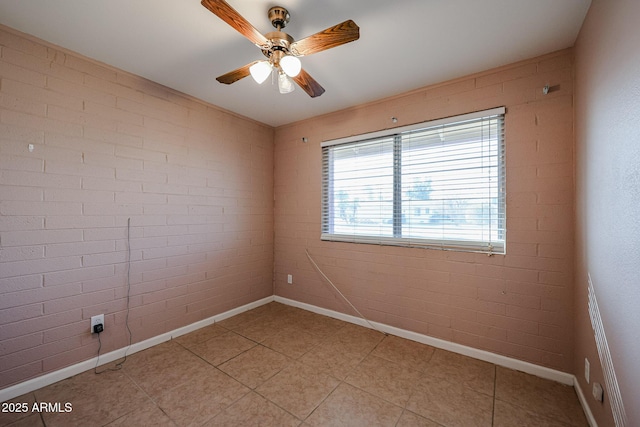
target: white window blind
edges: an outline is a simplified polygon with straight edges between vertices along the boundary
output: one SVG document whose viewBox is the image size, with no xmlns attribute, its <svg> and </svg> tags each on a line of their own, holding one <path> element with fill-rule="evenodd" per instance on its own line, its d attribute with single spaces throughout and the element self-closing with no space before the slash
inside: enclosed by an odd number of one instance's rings
<svg viewBox="0 0 640 427">
<path fill-rule="evenodd" d="M 420 124 L 388 131 L 323 142 L 322 239 L 348 242 L 431 247 L 499 253 L 505 253 L 505 205 L 504 107 Z"/>
</svg>

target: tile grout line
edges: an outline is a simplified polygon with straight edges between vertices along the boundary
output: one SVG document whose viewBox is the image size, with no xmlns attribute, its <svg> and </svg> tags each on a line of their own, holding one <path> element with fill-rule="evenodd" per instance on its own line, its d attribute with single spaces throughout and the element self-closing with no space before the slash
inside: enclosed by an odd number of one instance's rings
<svg viewBox="0 0 640 427">
<path fill-rule="evenodd" d="M 491 425 L 493 427 L 495 423 L 496 408 L 496 404 L 497 384 L 497 368 L 495 364 L 493 365 L 494 375 L 494 383 L 493 396 L 492 415 L 491 419 L 492 421 Z"/>
<path fill-rule="evenodd" d="M 404 410 L 422 417 L 431 421 L 436 424 L 441 425 L 440 423 L 430 418 L 420 414 L 417 414 L 405 408 L 408 406 L 409 402 L 411 399 L 415 394 L 417 389 L 417 384 L 413 389 L 408 399 L 407 398 L 407 403 Z M 430 363 L 433 358 L 434 358 L 435 354 L 438 349 L 434 347 L 433 346 L 434 351 L 432 352 L 431 353 L 427 363 Z M 425 372 L 421 372 L 421 380 L 426 376 L 428 376 L 428 372 L 425 368 Z"/>
<path fill-rule="evenodd" d="M 356 369 L 378 346 L 384 339 L 384 338 L 378 342 L 358 363 L 350 372 L 345 375 L 344 379 L 340 379 L 336 378 L 339 382 L 337 386 L 333 388 L 329 394 L 316 405 L 316 406 L 304 420 L 301 421 L 306 422 L 321 405 L 337 390 L 339 386 L 346 383 L 351 386 L 351 384 L 345 382 L 346 379 L 352 371 Z M 372 394 L 363 390 L 358 387 L 355 388 L 369 394 Z M 328 336 L 325 341 L 326 341 L 330 338 Z M 327 373 L 327 375 L 333 377 L 333 376 Z M 386 403 L 386 399 L 381 399 L 384 400 Z"/>
</svg>

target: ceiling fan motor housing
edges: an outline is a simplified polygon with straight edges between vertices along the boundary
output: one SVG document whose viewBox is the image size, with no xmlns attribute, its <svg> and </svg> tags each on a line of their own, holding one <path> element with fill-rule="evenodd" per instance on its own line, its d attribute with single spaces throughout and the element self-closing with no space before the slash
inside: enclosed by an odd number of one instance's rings
<svg viewBox="0 0 640 427">
<path fill-rule="evenodd" d="M 262 49 L 264 55 L 269 58 L 273 58 L 276 63 L 285 55 L 290 54 L 289 46 L 295 41 L 292 37 L 285 33 L 281 31 L 276 31 L 265 34 L 265 37 L 270 40 L 270 45 L 268 49 Z"/>
</svg>

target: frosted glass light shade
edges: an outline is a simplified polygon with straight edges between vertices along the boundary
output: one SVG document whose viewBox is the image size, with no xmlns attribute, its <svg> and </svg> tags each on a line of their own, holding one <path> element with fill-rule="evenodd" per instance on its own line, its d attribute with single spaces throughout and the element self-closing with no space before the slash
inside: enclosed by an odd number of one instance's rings
<svg viewBox="0 0 640 427">
<path fill-rule="evenodd" d="M 251 75 L 254 80 L 259 84 L 263 83 L 272 72 L 272 68 L 271 64 L 267 61 L 263 61 L 255 62 L 249 69 Z"/>
<path fill-rule="evenodd" d="M 296 77 L 300 73 L 301 69 L 301 63 L 299 59 L 294 56 L 288 55 L 283 57 L 280 61 L 280 66 L 285 73 L 290 77 Z"/>
<path fill-rule="evenodd" d="M 295 86 L 292 80 L 283 72 L 281 72 L 278 76 L 278 85 L 279 91 L 282 95 L 283 94 L 289 93 L 295 90 Z"/>
</svg>

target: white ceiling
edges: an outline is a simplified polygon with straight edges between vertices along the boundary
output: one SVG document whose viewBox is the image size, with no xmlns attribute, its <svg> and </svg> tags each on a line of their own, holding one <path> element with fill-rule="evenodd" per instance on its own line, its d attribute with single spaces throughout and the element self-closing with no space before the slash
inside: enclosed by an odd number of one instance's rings
<svg viewBox="0 0 640 427">
<path fill-rule="evenodd" d="M 0 0 L 0 23 L 116 67 L 144 77 L 221 107 L 272 126 L 276 126 L 378 99 L 572 46 L 592 0 L 279 0 L 226 0 L 263 34 L 274 30 L 267 17 L 269 7 L 279 5 L 289 9 L 292 18 L 285 31 L 297 40 L 352 18 L 360 27 L 360 40 L 302 58 L 303 68 L 327 90 L 322 96 L 312 99 L 299 88 L 291 94 L 281 95 L 268 81 L 259 87 L 250 77 L 229 85 L 219 84 L 214 78 L 264 56 L 258 48 L 202 6 L 198 0 Z"/>
</svg>

